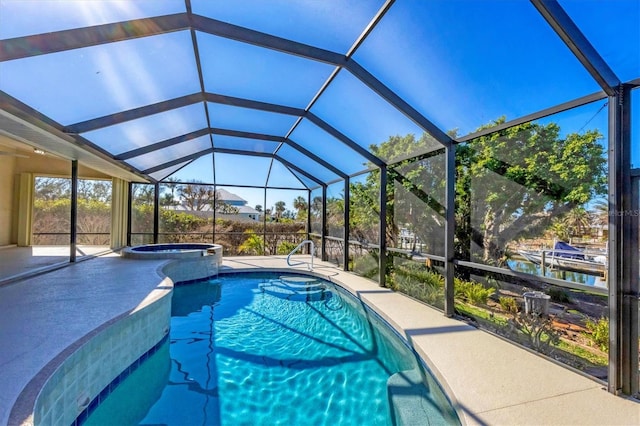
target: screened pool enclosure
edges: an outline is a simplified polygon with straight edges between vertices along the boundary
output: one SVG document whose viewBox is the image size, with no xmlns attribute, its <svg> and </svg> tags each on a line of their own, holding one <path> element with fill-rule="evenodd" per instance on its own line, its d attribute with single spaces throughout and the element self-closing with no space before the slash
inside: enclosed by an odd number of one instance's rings
<svg viewBox="0 0 640 426">
<path fill-rule="evenodd" d="M 318 248 L 317 256 L 436 307 L 449 316 L 456 315 L 605 382 L 610 392 L 638 395 L 638 314 L 640 161 L 640 3 L 635 0 L 600 1 L 578 0 L 336 1 L 289 0 L 226 2 L 198 0 L 96 1 L 0 1 L 0 142 L 1 188 L 0 245 L 34 246 L 53 224 L 43 219 L 55 208 L 51 187 L 68 197 L 65 221 L 58 221 L 75 262 L 79 216 L 107 208 L 107 230 L 79 232 L 102 234 L 112 249 L 144 243 L 199 241 L 221 243 L 230 254 L 286 254 L 302 240 L 312 239 Z M 522 306 L 523 294 L 537 291 L 550 297 L 549 307 L 534 325 Z M 560 240 L 579 250 L 570 257 L 552 248 Z M 89 196 L 78 196 L 78 182 Z"/>
</svg>

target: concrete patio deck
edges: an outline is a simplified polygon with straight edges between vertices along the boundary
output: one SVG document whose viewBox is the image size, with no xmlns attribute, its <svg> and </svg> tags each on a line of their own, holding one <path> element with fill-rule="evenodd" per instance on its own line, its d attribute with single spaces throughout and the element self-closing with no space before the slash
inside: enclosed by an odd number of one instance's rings
<svg viewBox="0 0 640 426">
<path fill-rule="evenodd" d="M 70 246 L 64 245 L 62 246 L 33 246 L 27 247 L 5 246 L 0 247 L 0 285 L 2 285 L 63 267 L 68 266 L 70 255 Z M 76 261 L 83 261 L 111 251 L 108 246 L 101 246 L 81 245 L 76 247 Z"/>
<path fill-rule="evenodd" d="M 640 425 L 640 401 L 610 395 L 600 384 L 489 334 L 454 319 L 447 318 L 440 312 L 402 295 L 380 287 L 370 281 L 338 269 L 332 264 L 317 262 L 313 272 L 340 284 L 369 305 L 410 341 L 446 390 L 465 424 L 514 425 Z M 136 307 L 161 280 L 159 269 L 166 261 L 145 261 L 122 259 L 114 252 L 0 287 L 0 366 L 4 375 L 0 385 L 0 424 L 19 424 L 14 419 L 26 419 L 28 414 L 16 402 L 37 391 L 42 384 L 41 370 L 76 342 L 104 323 Z M 285 256 L 225 258 L 223 266 L 235 270 L 265 268 L 288 269 Z"/>
</svg>

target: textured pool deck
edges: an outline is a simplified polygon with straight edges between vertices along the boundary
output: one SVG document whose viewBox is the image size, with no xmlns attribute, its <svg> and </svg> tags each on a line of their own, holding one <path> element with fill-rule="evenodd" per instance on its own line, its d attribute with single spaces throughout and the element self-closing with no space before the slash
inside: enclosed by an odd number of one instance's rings
<svg viewBox="0 0 640 426">
<path fill-rule="evenodd" d="M 424 358 L 451 398 L 465 424 L 510 425 L 640 425 L 640 403 L 636 400 L 616 397 L 606 392 L 600 384 L 489 334 L 454 319 L 447 318 L 440 312 L 404 296 L 379 287 L 375 283 L 343 271 L 328 263 L 317 262 L 314 272 L 338 282 L 373 308 L 410 341 L 418 353 Z M 112 253 L 9 284 L 0 287 L 0 366 L 2 373 L 0 384 L 0 425 L 19 423 L 13 419 L 27 419 L 28 414 L 13 405 L 39 389 L 40 371 L 72 345 L 104 323 L 135 308 L 161 281 L 159 269 L 166 261 L 144 261 L 124 259 Z M 261 268 L 287 268 L 285 257 L 224 258 L 224 266 L 235 270 Z"/>
</svg>

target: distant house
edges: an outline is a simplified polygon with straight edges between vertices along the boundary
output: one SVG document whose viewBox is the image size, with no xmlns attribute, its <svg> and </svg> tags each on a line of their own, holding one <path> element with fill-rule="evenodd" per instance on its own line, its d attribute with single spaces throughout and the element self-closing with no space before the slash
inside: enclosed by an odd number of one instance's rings
<svg viewBox="0 0 640 426">
<path fill-rule="evenodd" d="M 218 194 L 220 201 L 232 206 L 238 207 L 242 206 L 246 206 L 247 201 L 243 199 L 237 195 L 230 192 L 224 189 L 220 188 L 216 190 Z"/>
<path fill-rule="evenodd" d="M 216 218 L 222 218 L 243 221 L 259 221 L 262 213 L 247 205 L 247 201 L 237 195 L 230 192 L 224 189 L 217 189 L 219 200 L 227 204 L 236 208 L 239 212 L 232 214 L 216 213 Z"/>
<path fill-rule="evenodd" d="M 230 192 L 224 189 L 217 189 L 219 201 L 231 206 L 238 211 L 234 213 L 226 213 L 216 212 L 216 218 L 226 219 L 238 221 L 249 222 L 259 221 L 261 217 L 261 213 L 253 208 L 247 205 L 247 201 L 237 195 Z M 172 207 L 173 210 L 179 211 L 188 212 L 197 216 L 208 218 L 212 217 L 211 204 L 204 205 L 200 210 L 194 210 L 189 208 L 183 203 Z"/>
</svg>

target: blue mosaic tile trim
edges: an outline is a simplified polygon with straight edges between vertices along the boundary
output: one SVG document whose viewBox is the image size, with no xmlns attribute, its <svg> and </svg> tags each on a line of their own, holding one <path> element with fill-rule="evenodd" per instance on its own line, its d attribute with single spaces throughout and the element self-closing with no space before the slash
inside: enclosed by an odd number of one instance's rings
<svg viewBox="0 0 640 426">
<path fill-rule="evenodd" d="M 152 355 L 156 353 L 161 346 L 168 341 L 169 333 L 167 333 L 162 339 L 130 365 L 126 368 L 93 399 L 89 404 L 79 415 L 71 425 L 72 426 L 80 426 L 84 424 L 88 418 L 95 410 L 117 387 L 121 383 Z"/>
<path fill-rule="evenodd" d="M 176 282 L 175 281 L 174 286 L 178 286 L 192 284 L 206 281 L 218 278 L 220 274 L 215 274 L 217 275 L 212 275 L 208 277 L 194 279 Z"/>
<path fill-rule="evenodd" d="M 288 275 L 307 276 L 309 275 L 297 271 L 292 271 L 284 269 L 278 272 L 270 271 L 267 272 L 263 271 L 219 271 L 218 274 L 203 278 L 175 282 L 173 286 L 179 286 L 202 282 L 213 279 L 228 277 L 257 277 L 271 279 L 276 279 L 284 274 Z"/>
</svg>

